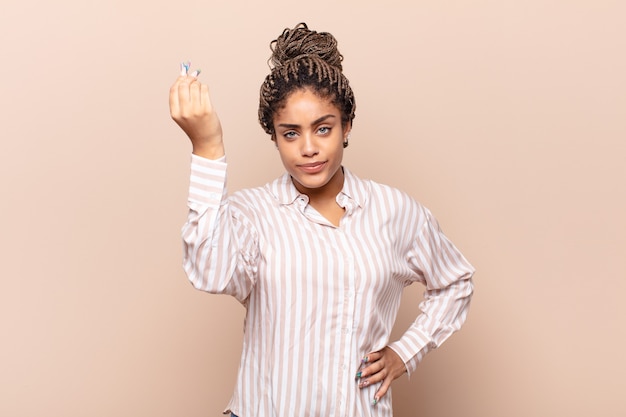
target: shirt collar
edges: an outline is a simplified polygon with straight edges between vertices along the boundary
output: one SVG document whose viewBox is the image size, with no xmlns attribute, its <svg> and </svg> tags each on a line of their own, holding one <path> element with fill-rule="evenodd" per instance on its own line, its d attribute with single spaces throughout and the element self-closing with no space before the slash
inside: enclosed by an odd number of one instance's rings
<svg viewBox="0 0 626 417">
<path fill-rule="evenodd" d="M 342 166 L 344 173 L 344 184 L 339 196 L 344 195 L 349 199 L 362 208 L 365 203 L 367 198 L 369 187 L 369 183 L 360 179 L 349 171 L 348 169 Z M 302 194 L 296 188 L 290 175 L 286 172 L 281 176 L 267 186 L 270 193 L 277 199 L 280 204 L 287 205 L 293 204 Z"/>
</svg>

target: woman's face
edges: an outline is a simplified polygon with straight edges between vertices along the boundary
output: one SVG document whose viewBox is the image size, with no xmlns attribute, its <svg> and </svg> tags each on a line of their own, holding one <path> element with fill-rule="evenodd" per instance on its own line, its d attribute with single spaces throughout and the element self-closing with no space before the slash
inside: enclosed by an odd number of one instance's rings
<svg viewBox="0 0 626 417">
<path fill-rule="evenodd" d="M 327 99 L 321 98 L 309 89 L 302 89 L 295 91 L 289 95 L 283 108 L 276 113 L 273 119 L 276 143 L 282 161 L 287 171 L 292 176 L 296 188 L 302 193 L 312 196 L 326 194 L 333 197 L 339 193 L 343 186 L 343 173 L 340 169 L 343 155 L 343 144 L 349 132 L 349 127 L 343 128 L 340 110 Z"/>
</svg>

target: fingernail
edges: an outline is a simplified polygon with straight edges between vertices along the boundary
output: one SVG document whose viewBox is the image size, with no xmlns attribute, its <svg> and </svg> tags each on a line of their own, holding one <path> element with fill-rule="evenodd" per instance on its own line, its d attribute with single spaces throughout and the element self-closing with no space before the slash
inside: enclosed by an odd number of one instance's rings
<svg viewBox="0 0 626 417">
<path fill-rule="evenodd" d="M 355 379 L 360 379 L 362 375 L 362 371 L 361 373 L 360 371 L 356 373 Z"/>
<path fill-rule="evenodd" d="M 371 403 L 372 406 L 376 405 L 378 402 L 378 397 L 374 397 L 374 398 Z"/>
<path fill-rule="evenodd" d="M 362 358 L 362 363 L 367 363 L 369 359 L 368 356 L 366 356 Z"/>
<path fill-rule="evenodd" d="M 181 65 L 181 75 L 188 75 L 191 63 L 190 61 L 186 61 L 188 62 L 183 62 Z"/>
<path fill-rule="evenodd" d="M 195 77 L 199 77 L 198 76 L 201 72 L 201 70 L 199 69 L 194 71 L 193 71 L 191 75 L 191 76 Z"/>
<path fill-rule="evenodd" d="M 363 380 L 359 383 L 359 387 L 362 388 L 367 387 L 369 384 L 369 380 Z"/>
<path fill-rule="evenodd" d="M 180 75 L 183 76 L 187 75 L 186 74 L 185 63 L 181 63 L 180 66 L 181 71 Z"/>
</svg>

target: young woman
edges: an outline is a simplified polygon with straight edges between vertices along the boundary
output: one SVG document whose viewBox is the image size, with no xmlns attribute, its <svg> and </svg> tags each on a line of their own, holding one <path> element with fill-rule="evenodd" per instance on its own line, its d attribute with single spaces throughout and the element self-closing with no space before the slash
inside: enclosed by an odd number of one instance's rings
<svg viewBox="0 0 626 417">
<path fill-rule="evenodd" d="M 259 121 L 278 149 L 286 174 L 262 187 L 240 191 L 229 196 L 226 191 L 226 163 L 220 122 L 209 98 L 208 87 L 198 81 L 196 72 L 189 75 L 187 65 L 170 90 L 171 116 L 190 138 L 193 149 L 189 198 L 189 218 L 183 229 L 185 271 L 196 289 L 232 295 L 246 307 L 244 342 L 235 392 L 225 412 L 242 417 L 329 416 L 392 416 L 391 383 L 405 372 L 411 375 L 427 352 L 441 344 L 464 323 L 473 288 L 472 281 L 473 268 L 443 234 L 431 213 L 409 196 L 393 188 L 357 177 L 341 164 L 344 150 L 348 145 L 356 104 L 348 81 L 343 74 L 336 40 L 331 34 L 314 32 L 304 24 L 286 30 L 271 44 L 273 68 L 261 86 Z M 398 341 L 389 340 L 404 287 L 415 281 L 426 285 L 425 298 L 420 307 L 423 312 Z"/>
</svg>

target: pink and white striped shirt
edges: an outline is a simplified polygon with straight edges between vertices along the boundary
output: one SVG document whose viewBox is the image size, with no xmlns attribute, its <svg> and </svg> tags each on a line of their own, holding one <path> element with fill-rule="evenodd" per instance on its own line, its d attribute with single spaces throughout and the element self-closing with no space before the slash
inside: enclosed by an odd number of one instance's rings
<svg viewBox="0 0 626 417">
<path fill-rule="evenodd" d="M 379 384 L 359 389 L 355 377 L 363 355 L 389 346 L 404 360 L 410 376 L 428 351 L 440 345 L 464 323 L 473 289 L 472 280 L 473 268 L 445 236 L 429 211 L 407 195 L 391 187 L 357 178 L 346 169 L 343 190 L 337 195 L 337 203 L 346 210 L 338 228 L 334 226 L 309 205 L 307 196 L 299 193 L 287 173 L 263 187 L 244 190 L 227 197 L 225 158 L 214 161 L 192 155 L 188 220 L 183 228 L 184 267 L 191 282 L 196 288 L 212 293 L 231 294 L 246 307 L 243 348 L 236 386 L 227 409 L 240 417 L 331 416 L 340 417 L 371 416 L 392 417 L 392 405 L 390 391 L 375 405 L 371 404 Z M 388 340 L 399 308 L 403 287 L 419 281 L 426 289 L 420 315 L 398 341 Z"/>
</svg>

